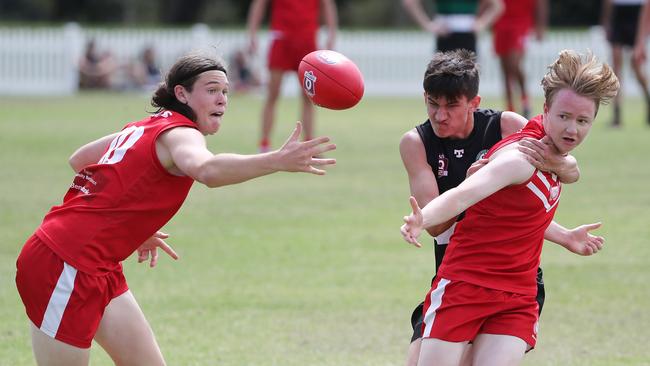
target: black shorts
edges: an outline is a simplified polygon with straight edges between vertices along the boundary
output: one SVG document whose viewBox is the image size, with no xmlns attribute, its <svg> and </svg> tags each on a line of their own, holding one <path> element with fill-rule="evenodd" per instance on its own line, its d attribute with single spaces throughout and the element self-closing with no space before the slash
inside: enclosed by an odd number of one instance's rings
<svg viewBox="0 0 650 366">
<path fill-rule="evenodd" d="M 411 342 L 421 338 L 422 336 L 423 320 L 424 316 L 423 311 L 423 307 L 424 303 L 422 301 L 413 311 L 411 317 L 411 323 L 413 330 L 413 336 L 412 334 Z M 537 302 L 539 306 L 539 314 L 541 315 L 542 310 L 545 299 L 545 292 L 543 280 L 543 272 L 540 266 L 537 272 L 537 288 L 538 290 L 536 298 Z"/>
<path fill-rule="evenodd" d="M 615 5 L 612 9 L 612 15 L 610 25 L 611 31 L 609 35 L 609 42 L 616 45 L 633 46 L 635 42 L 639 17 L 641 9 L 641 5 Z"/>
<path fill-rule="evenodd" d="M 466 49 L 472 51 L 476 53 L 477 49 L 476 44 L 476 35 L 472 32 L 460 32 L 458 33 L 451 33 L 445 36 L 441 36 L 437 37 L 436 43 L 436 47 L 437 51 L 451 51 L 459 49 Z"/>
</svg>

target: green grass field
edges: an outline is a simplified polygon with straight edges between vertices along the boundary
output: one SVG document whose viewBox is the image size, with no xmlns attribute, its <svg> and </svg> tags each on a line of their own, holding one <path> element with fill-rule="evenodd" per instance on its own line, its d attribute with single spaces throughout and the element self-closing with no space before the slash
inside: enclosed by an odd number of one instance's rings
<svg viewBox="0 0 650 366">
<path fill-rule="evenodd" d="M 214 190 L 196 184 L 178 215 L 164 229 L 172 235 L 168 241 L 182 257 L 177 263 L 164 256 L 155 270 L 130 258 L 125 264 L 125 271 L 131 288 L 152 325 L 169 365 L 403 365 L 411 331 L 409 322 L 411 310 L 426 294 L 434 265 L 431 247 L 416 249 L 403 242 L 399 233 L 402 215 L 409 213 L 407 180 L 397 150 L 401 135 L 426 117 L 421 99 L 366 98 L 357 108 L 347 111 L 318 110 L 318 132 L 331 136 L 339 148 L 330 154 L 339 161 L 324 177 L 284 173 Z M 645 107 L 637 99 L 626 100 L 624 126 L 620 131 L 607 128 L 611 108 L 603 107 L 588 139 L 575 153 L 583 173 L 580 182 L 565 187 L 556 218 L 567 227 L 600 220 L 605 224 L 598 232 L 607 238 L 605 249 L 594 257 L 580 257 L 548 242 L 542 257 L 547 293 L 537 349 L 526 356 L 525 365 L 650 365 L 650 245 L 650 195 L 647 188 L 650 181 L 650 128 L 644 123 Z M 73 97 L 49 98 L 3 98 L 0 102 L 0 165 L 4 173 L 0 182 L 0 365 L 33 365 L 26 315 L 14 286 L 15 260 L 22 245 L 52 205 L 59 203 L 73 176 L 66 159 L 79 145 L 120 128 L 125 122 L 142 118 L 148 108 L 147 97 L 135 95 L 89 94 Z M 208 140 L 212 151 L 256 152 L 260 98 L 234 96 L 220 133 Z M 277 146 L 289 134 L 298 111 L 295 99 L 281 103 L 274 139 Z M 96 344 L 91 355 L 91 365 L 111 365 L 110 360 Z M 483 106 L 503 105 L 494 99 L 484 101 Z"/>
</svg>

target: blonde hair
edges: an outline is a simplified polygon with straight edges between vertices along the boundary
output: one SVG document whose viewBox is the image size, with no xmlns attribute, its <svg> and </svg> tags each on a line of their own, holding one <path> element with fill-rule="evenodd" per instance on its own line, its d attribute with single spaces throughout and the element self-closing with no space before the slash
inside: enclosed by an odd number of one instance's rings
<svg viewBox="0 0 650 366">
<path fill-rule="evenodd" d="M 562 50 L 559 54 L 558 59 L 548 67 L 549 71 L 542 79 L 541 84 L 544 90 L 545 100 L 546 104 L 550 106 L 555 96 L 559 90 L 567 88 L 582 96 L 592 99 L 596 105 L 596 115 L 600 104 L 606 104 L 617 95 L 620 85 L 618 79 L 611 68 L 606 63 L 600 63 L 590 51 L 585 56 L 573 50 Z"/>
</svg>

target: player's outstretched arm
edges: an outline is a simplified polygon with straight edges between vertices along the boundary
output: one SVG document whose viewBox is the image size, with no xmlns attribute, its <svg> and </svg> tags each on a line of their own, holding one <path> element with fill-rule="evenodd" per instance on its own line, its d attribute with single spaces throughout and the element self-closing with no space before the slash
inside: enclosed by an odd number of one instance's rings
<svg viewBox="0 0 650 366">
<path fill-rule="evenodd" d="M 228 153 L 213 154 L 207 149 L 204 136 L 198 131 L 192 128 L 175 128 L 159 136 L 161 163 L 172 172 L 175 167 L 184 174 L 209 187 L 216 187 L 244 182 L 251 179 L 280 171 L 312 173 L 318 175 L 324 175 L 325 171 L 316 167 L 335 164 L 337 160 L 318 158 L 314 157 L 337 148 L 334 144 L 329 144 L 329 137 L 321 137 L 303 142 L 299 141 L 302 126 L 299 121 L 291 136 L 279 150 L 267 153 L 251 155 L 244 155 Z M 168 154 L 171 160 L 167 163 L 164 157 Z"/>
<path fill-rule="evenodd" d="M 588 256 L 596 253 L 601 250 L 604 244 L 604 238 L 601 236 L 592 235 L 590 231 L 597 229 L 601 226 L 600 222 L 596 223 L 581 225 L 572 229 L 568 229 L 557 223 L 553 220 L 545 232 L 545 239 L 562 246 L 573 253 L 584 256 Z"/>
<path fill-rule="evenodd" d="M 552 144 L 548 136 L 544 136 L 543 138 L 538 140 L 533 138 L 525 138 L 520 141 L 518 147 L 521 152 L 525 154 L 526 158 L 530 164 L 541 171 L 552 172 L 557 175 L 562 183 L 569 184 L 574 183 L 579 180 L 580 173 L 577 161 L 572 155 L 561 155 Z"/>
<path fill-rule="evenodd" d="M 521 153 L 513 146 L 507 146 L 493 155 L 489 164 L 475 172 L 458 186 L 446 192 L 434 199 L 421 209 L 419 213 L 415 210 L 408 216 L 404 217 L 404 224 L 401 229 L 402 235 L 407 242 L 418 245 L 417 238 L 423 229 L 446 221 L 458 215 L 474 204 L 506 186 L 525 182 L 534 173 L 534 167 L 528 163 Z M 413 199 L 410 205 L 414 208 Z"/>
</svg>

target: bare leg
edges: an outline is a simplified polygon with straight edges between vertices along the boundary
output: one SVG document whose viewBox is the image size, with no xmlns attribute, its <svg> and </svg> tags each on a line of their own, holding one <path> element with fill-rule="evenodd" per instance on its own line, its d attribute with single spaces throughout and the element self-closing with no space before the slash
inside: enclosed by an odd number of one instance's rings
<svg viewBox="0 0 650 366">
<path fill-rule="evenodd" d="M 500 57 L 500 63 L 502 71 L 502 77 L 504 89 L 506 96 L 506 110 L 514 110 L 514 106 L 512 92 L 512 83 L 510 71 L 507 57 L 508 56 L 504 55 Z"/>
<path fill-rule="evenodd" d="M 419 356 L 420 352 L 420 347 L 422 339 L 420 338 L 410 343 L 407 356 L 406 366 L 417 366 Z"/>
<path fill-rule="evenodd" d="M 520 365 L 523 359 L 527 346 L 525 341 L 517 337 L 507 335 L 485 334 L 479 334 L 474 341 L 473 345 L 474 357 L 473 364 L 484 366 L 515 366 Z"/>
<path fill-rule="evenodd" d="M 529 118 L 530 116 L 530 108 L 526 86 L 526 79 L 525 74 L 522 69 L 523 56 L 523 52 L 514 51 L 509 54 L 510 62 L 513 78 L 519 88 L 521 104 L 521 110 L 524 117 Z"/>
<path fill-rule="evenodd" d="M 418 361 L 418 365 L 423 366 L 431 365 L 442 366 L 456 366 L 460 363 L 468 342 L 448 342 L 432 338 L 422 339 L 421 345 L 420 356 Z"/>
<path fill-rule="evenodd" d="M 109 355 L 118 366 L 136 365 L 166 365 L 150 326 L 131 292 L 127 292 L 113 299 L 106 308 L 97 333 L 95 339 Z"/>
<path fill-rule="evenodd" d="M 269 146 L 262 146 L 265 144 L 269 144 L 270 138 L 274 123 L 276 103 L 279 97 L 284 72 L 281 70 L 270 70 L 270 77 L 267 90 L 267 95 L 262 114 L 261 146 L 260 147 L 261 151 L 264 147 L 268 150 Z"/>
<path fill-rule="evenodd" d="M 89 362 L 90 348 L 83 349 L 62 342 L 47 335 L 30 322 L 32 343 L 33 350 L 37 365 L 42 366 L 86 366 Z"/>
<path fill-rule="evenodd" d="M 615 75 L 617 75 L 620 83 L 622 84 L 622 65 L 623 51 L 621 45 L 612 45 L 612 64 Z M 621 123 L 621 96 L 622 86 L 618 93 L 614 99 L 614 114 L 612 122 L 612 126 L 618 127 Z"/>
<path fill-rule="evenodd" d="M 636 62 L 633 57 L 631 61 L 633 70 L 639 85 L 642 89 L 646 104 L 646 122 L 650 124 L 650 92 L 648 88 L 648 84 L 647 77 L 643 64 Z"/>
</svg>

